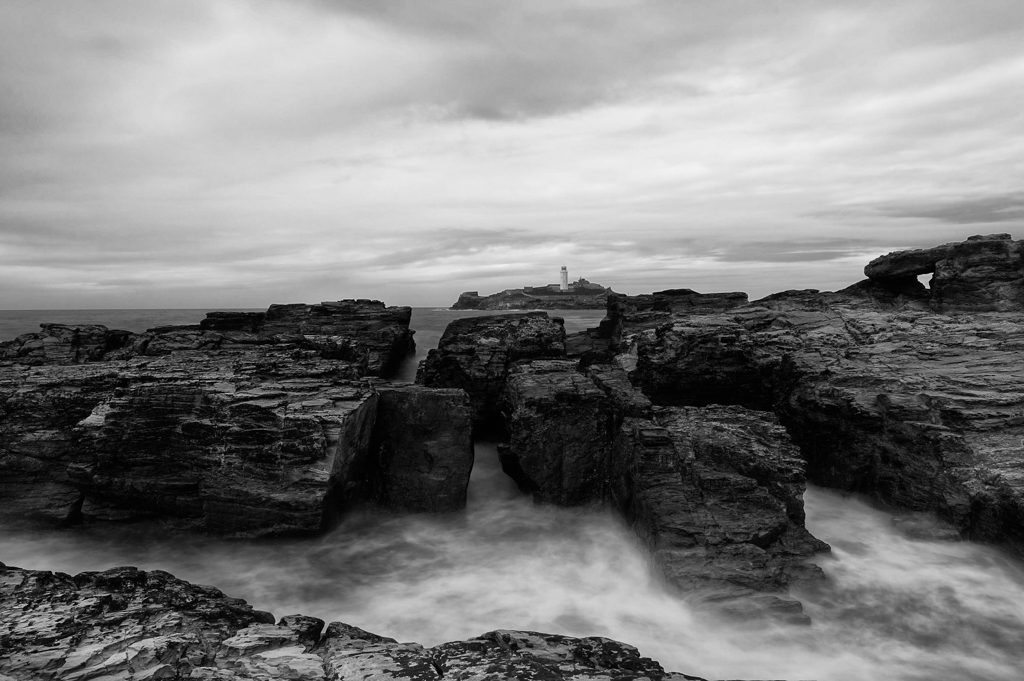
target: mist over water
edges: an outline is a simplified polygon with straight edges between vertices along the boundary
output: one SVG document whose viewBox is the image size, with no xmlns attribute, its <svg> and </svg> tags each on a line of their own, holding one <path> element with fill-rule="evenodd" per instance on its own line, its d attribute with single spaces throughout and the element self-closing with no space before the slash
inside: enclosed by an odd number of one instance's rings
<svg viewBox="0 0 1024 681">
<path fill-rule="evenodd" d="M 348 515 L 336 529 L 323 537 L 233 542 L 200 536 L 169 536 L 159 524 L 83 527 L 67 530 L 0 529 L 0 561 L 20 567 L 75 572 L 125 565 L 166 570 L 185 580 L 213 585 L 279 617 L 294 612 L 345 622 L 385 636 L 429 645 L 474 636 L 495 628 L 527 629 L 580 636 L 601 635 L 630 643 L 671 669 L 712 678 L 771 678 L 858 681 L 866 679 L 1020 681 L 1024 667 L 1024 570 L 1020 562 L 991 547 L 945 539 L 942 527 L 927 517 L 891 514 L 859 498 L 813 487 L 805 494 L 808 529 L 833 546 L 832 554 L 817 557 L 828 581 L 796 592 L 814 621 L 811 626 L 741 624 L 721 620 L 693 607 L 661 581 L 636 536 L 614 513 L 596 508 L 563 509 L 533 504 L 500 472 L 494 443 L 478 443 L 466 510 L 450 514 L 399 516 L 369 508 Z M 403 369 L 407 373 L 435 342 L 449 319 L 472 314 L 417 309 L 414 316 L 419 352 Z M 593 324 L 594 312 L 565 323 L 570 332 Z"/>
<path fill-rule="evenodd" d="M 186 580 L 214 585 L 278 616 L 296 613 L 343 621 L 382 635 L 429 645 L 474 636 L 495 628 L 516 628 L 577 635 L 603 635 L 630 643 L 671 669 L 713 678 L 1019 680 L 1024 663 L 1024 572 L 1019 564 L 993 548 L 960 541 L 915 539 L 893 522 L 892 516 L 858 499 L 813 487 L 805 495 L 810 530 L 834 546 L 833 556 L 819 559 L 829 578 L 825 584 L 798 592 L 814 622 L 810 627 L 746 625 L 721 620 L 693 607 L 661 582 L 633 532 L 610 512 L 594 508 L 562 509 L 532 504 L 500 471 L 494 444 L 479 444 L 467 510 L 443 515 L 395 516 L 371 508 L 352 514 L 324 538 L 263 541 L 226 541 L 203 537 L 167 537 L 158 526 L 91 527 L 59 532 L 6 531 L 0 539 L 0 560 L 21 567 L 75 572 L 127 565 L 166 570 Z"/>
</svg>

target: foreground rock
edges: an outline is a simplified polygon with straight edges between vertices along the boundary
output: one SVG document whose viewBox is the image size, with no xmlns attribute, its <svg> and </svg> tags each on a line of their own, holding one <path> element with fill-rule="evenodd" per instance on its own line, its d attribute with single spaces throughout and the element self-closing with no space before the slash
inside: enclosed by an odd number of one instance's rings
<svg viewBox="0 0 1024 681">
<path fill-rule="evenodd" d="M 45 325 L 39 349 L 36 336 L 21 337 L 5 348 L 14 359 L 0 362 L 0 515 L 12 520 L 36 519 L 69 523 L 93 520 L 166 519 L 181 528 L 244 536 L 319 532 L 349 504 L 370 500 L 407 512 L 461 509 L 472 461 L 471 426 L 462 391 L 379 387 L 361 377 L 385 370 L 409 349 L 408 308 L 387 308 L 374 301 L 342 301 L 318 305 L 271 306 L 267 313 L 211 313 L 200 327 L 163 329 L 136 335 L 93 327 Z"/>
<path fill-rule="evenodd" d="M 542 679 L 679 681 L 698 678 L 664 671 L 656 661 L 641 657 L 634 647 L 604 638 L 578 638 L 518 631 L 493 631 L 479 637 L 428 648 L 415 643 L 400 643 L 336 621 L 327 626 L 317 618 L 294 615 L 279 620 L 211 587 L 195 586 L 161 571 L 144 572 L 131 567 L 74 576 L 7 567 L 0 565 L 0 678 L 74 681 L 147 679 L 272 680 L 319 681 L 413 679 Z"/>
</svg>

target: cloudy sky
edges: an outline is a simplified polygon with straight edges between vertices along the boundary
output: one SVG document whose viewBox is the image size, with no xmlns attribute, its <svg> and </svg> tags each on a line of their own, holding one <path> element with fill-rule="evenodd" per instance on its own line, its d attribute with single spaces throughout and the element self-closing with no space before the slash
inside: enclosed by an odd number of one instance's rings
<svg viewBox="0 0 1024 681">
<path fill-rule="evenodd" d="M 787 288 L 838 288 L 858 280 L 868 259 L 896 248 L 928 246 L 980 233 L 1007 232 L 1024 239 L 1024 3 L 1019 0 L 754 0 L 424 1 L 234 0 L 4 0 L 0 5 L 0 308 L 151 307 L 262 307 L 269 303 L 376 296 L 392 304 L 447 305 L 463 290 L 493 291 L 556 281 L 559 266 L 629 294 L 680 286 L 704 291 L 745 290 L 756 296 Z"/>
</svg>

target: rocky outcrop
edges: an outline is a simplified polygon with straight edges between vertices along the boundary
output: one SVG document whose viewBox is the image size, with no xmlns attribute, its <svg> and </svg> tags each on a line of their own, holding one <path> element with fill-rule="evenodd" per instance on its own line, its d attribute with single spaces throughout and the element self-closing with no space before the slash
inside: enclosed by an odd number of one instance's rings
<svg viewBox="0 0 1024 681">
<path fill-rule="evenodd" d="M 450 308 L 456 310 L 546 310 L 569 309 L 605 309 L 609 296 L 616 295 L 610 288 L 581 279 L 568 285 L 567 291 L 562 291 L 555 285 L 544 287 L 526 287 L 518 289 L 507 289 L 491 295 L 482 296 L 476 291 L 463 292 Z"/>
<path fill-rule="evenodd" d="M 565 334 L 562 321 L 542 312 L 464 318 L 451 322 L 444 332 L 436 349 L 430 351 L 420 367 L 417 376 L 417 383 L 430 387 L 445 388 L 461 388 L 469 394 L 474 413 L 474 420 L 479 430 L 502 430 L 501 400 L 510 366 L 517 361 L 538 358 L 560 358 L 565 356 Z"/>
<path fill-rule="evenodd" d="M 783 428 L 771 414 L 734 407 L 658 407 L 653 420 L 626 419 L 620 429 L 611 455 L 610 491 L 614 501 L 651 548 L 655 560 L 670 583 L 731 614 L 748 618 L 764 613 L 797 622 L 808 622 L 798 601 L 784 595 L 786 588 L 797 581 L 822 578 L 822 572 L 807 560 L 829 548 L 805 529 L 802 495 L 805 489 L 804 462 Z"/>
<path fill-rule="evenodd" d="M 377 387 L 378 403 L 372 447 L 373 458 L 367 476 L 374 488 L 372 498 L 392 509 L 415 512 L 421 511 L 438 512 L 459 510 L 465 507 L 467 490 L 474 459 L 472 435 L 472 412 L 467 394 L 461 389 L 437 389 L 418 386 L 382 386 Z"/>
<path fill-rule="evenodd" d="M 723 609 L 749 618 L 761 612 L 793 621 L 807 621 L 798 602 L 781 595 L 793 581 L 820 578 L 821 572 L 806 560 L 829 548 L 805 530 L 802 495 L 805 487 L 804 461 L 773 414 L 736 407 L 652 407 L 649 401 L 629 385 L 621 368 L 605 365 L 589 366 L 584 373 L 570 360 L 537 360 L 514 365 L 508 380 L 506 398 L 509 440 L 501 452 L 503 468 L 539 501 L 567 505 L 609 502 L 624 513 L 651 548 L 657 563 L 670 583 Z"/>
<path fill-rule="evenodd" d="M 448 510 L 463 506 L 472 453 L 464 393 L 417 388 L 378 390 L 362 376 L 385 371 L 409 349 L 408 308 L 387 308 L 375 301 L 345 301 L 316 306 L 272 306 L 268 313 L 212 313 L 201 326 L 154 329 L 142 335 L 108 331 L 103 327 L 44 326 L 43 353 L 23 352 L 34 341 L 22 337 L 13 344 L 15 360 L 0 361 L 0 512 L 7 519 L 75 523 L 85 520 L 128 520 L 155 516 L 182 528 L 249 536 L 319 532 L 338 511 L 366 499 L 400 510 Z"/>
<path fill-rule="evenodd" d="M 101 360 L 106 356 L 133 344 L 137 335 L 127 331 L 113 330 L 101 325 L 42 324 L 40 332 L 22 335 L 10 341 L 0 342 L 0 361 L 7 359 L 30 365 L 51 364 L 70 364 Z"/>
<path fill-rule="evenodd" d="M 140 334 L 110 329 L 100 325 L 81 325 L 43 324 L 41 332 L 27 334 L 0 344 L 0 360 L 32 365 L 80 363 L 128 359 L 141 356 L 156 356 L 191 350 L 209 351 L 238 346 L 275 345 L 282 349 L 316 352 L 324 359 L 341 359 L 356 367 L 360 375 L 388 376 L 394 373 L 403 359 L 414 351 L 413 332 L 409 328 L 411 307 L 387 307 L 378 300 L 343 300 L 313 304 L 273 305 L 264 313 L 230 312 L 211 312 L 197 325 L 154 328 Z"/>
<path fill-rule="evenodd" d="M 983 236 L 974 236 L 963 242 L 946 244 L 927 249 L 894 252 L 872 260 L 865 268 L 865 275 L 870 279 L 888 288 L 912 286 L 918 275 L 932 274 L 930 285 L 930 303 L 937 312 L 1009 311 L 1024 309 L 1024 242 L 1014 241 L 1008 233 Z"/>
<path fill-rule="evenodd" d="M 747 293 L 736 292 L 701 294 L 689 289 L 672 289 L 649 294 L 630 296 L 612 293 L 608 298 L 605 317 L 597 327 L 573 334 L 566 338 L 567 355 L 578 358 L 585 364 L 611 362 L 621 344 L 623 329 L 664 323 L 678 316 L 690 314 L 702 314 L 725 311 L 748 303 Z"/>
<path fill-rule="evenodd" d="M 848 290 L 837 294 L 809 294 L 778 298 L 725 313 L 683 317 L 670 322 L 626 329 L 619 349 L 637 384 L 656 402 L 681 405 L 734 404 L 773 409 L 801 449 L 812 482 L 865 492 L 908 509 L 937 511 L 971 538 L 1005 541 L 1023 547 L 1024 491 L 1024 391 L 1024 326 L 1019 313 L 977 313 L 967 316 L 949 316 L 913 308 L 888 309 L 872 296 L 859 299 Z"/>
<path fill-rule="evenodd" d="M 327 625 L 312 616 L 290 615 L 279 620 L 213 588 L 192 585 L 163 572 L 124 568 L 75 575 L 24 570 L 0 565 L 0 678 L 74 681 L 183 678 L 225 681 L 376 679 L 464 680 L 489 678 L 615 681 L 643 678 L 653 681 L 680 681 L 698 678 L 664 671 L 656 661 L 642 657 L 634 647 L 605 638 L 576 638 L 520 631 L 493 631 L 476 638 L 427 647 L 414 643 L 401 643 L 336 621 Z"/>
</svg>

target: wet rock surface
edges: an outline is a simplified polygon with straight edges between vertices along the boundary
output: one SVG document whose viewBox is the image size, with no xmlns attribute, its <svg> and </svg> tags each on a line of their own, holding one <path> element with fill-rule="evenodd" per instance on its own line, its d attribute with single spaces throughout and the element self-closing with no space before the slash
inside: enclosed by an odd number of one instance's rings
<svg viewBox="0 0 1024 681">
<path fill-rule="evenodd" d="M 512 367 L 506 392 L 509 441 L 502 449 L 503 467 L 538 501 L 563 505 L 607 502 L 621 511 L 651 548 L 657 565 L 670 583 L 717 608 L 747 617 L 765 614 L 806 623 L 800 603 L 781 594 L 795 581 L 821 578 L 821 570 L 806 561 L 829 548 L 804 528 L 805 463 L 774 414 L 737 407 L 653 407 L 645 397 L 629 385 L 624 371 L 617 366 L 595 365 L 582 371 L 573 360 L 537 360 Z"/>
<path fill-rule="evenodd" d="M 0 361 L 0 514 L 11 520 L 35 519 L 74 524 L 86 520 L 166 519 L 179 528 L 242 536 L 312 533 L 322 530 L 340 508 L 367 499 L 402 509 L 438 510 L 462 507 L 472 456 L 463 393 L 420 388 L 388 393 L 378 437 L 371 443 L 379 408 L 378 390 L 364 376 L 385 371 L 409 351 L 408 308 L 387 308 L 377 301 L 343 301 L 318 305 L 271 306 L 267 313 L 212 313 L 197 327 L 166 327 L 141 334 L 108 331 L 103 327 L 44 326 L 42 334 L 23 336 L 4 346 L 8 359 Z M 441 461 L 437 466 L 404 466 L 404 462 Z M 417 439 L 429 426 L 437 436 Z M 45 353 L 35 352 L 37 336 Z M 427 423 L 443 412 L 446 418 Z"/>
<path fill-rule="evenodd" d="M 275 618 L 213 588 L 189 584 L 165 572 L 122 568 L 73 576 L 0 566 L 0 678 L 52 680 L 189 678 L 228 681 L 280 679 L 338 681 L 345 679 L 544 679 L 680 681 L 697 677 L 665 672 L 657 662 L 641 656 L 634 647 L 604 638 L 576 638 L 522 631 L 494 631 L 472 639 L 447 643 L 430 648 L 379 636 L 345 624 L 298 615 Z"/>
<path fill-rule="evenodd" d="M 550 317 L 544 312 L 461 318 L 449 324 L 439 342 L 438 348 L 431 350 L 420 367 L 417 376 L 417 383 L 430 387 L 443 388 L 461 388 L 469 394 L 477 426 L 484 430 L 501 430 L 501 400 L 510 368 L 515 361 L 544 358 L 560 358 L 565 356 L 565 331 L 560 319 Z"/>
<path fill-rule="evenodd" d="M 785 595 L 786 588 L 801 580 L 819 580 L 824 574 L 807 560 L 829 548 L 805 529 L 802 494 L 805 488 L 804 463 L 782 427 L 771 414 L 739 407 L 657 407 L 653 420 L 626 418 L 616 439 L 612 458 L 611 497 L 651 548 L 655 560 L 670 583 L 729 614 L 748 618 L 766 614 L 794 622 L 809 622 L 798 602 Z"/>
<path fill-rule="evenodd" d="M 617 350 L 635 382 L 657 403 L 682 405 L 733 404 L 774 410 L 799 446 L 812 482 L 867 493 L 904 508 L 939 512 L 969 538 L 1007 542 L 1017 550 L 1024 546 L 1024 391 L 1024 329 L 1020 311 L 941 314 L 924 305 L 888 304 L 862 287 L 831 294 L 800 292 L 774 297 L 725 312 L 683 315 L 666 322 L 625 323 Z M 992 243 L 1009 250 L 1018 243 L 996 238 L 939 248 L 942 253 L 986 252 Z"/>
<path fill-rule="evenodd" d="M 404 511 L 446 512 L 464 508 L 474 457 L 472 434 L 472 412 L 467 394 L 461 389 L 437 389 L 414 385 L 404 386 L 377 386 L 378 406 L 371 450 L 375 460 L 370 464 L 368 476 L 375 487 L 371 497 L 388 508 Z"/>
</svg>

